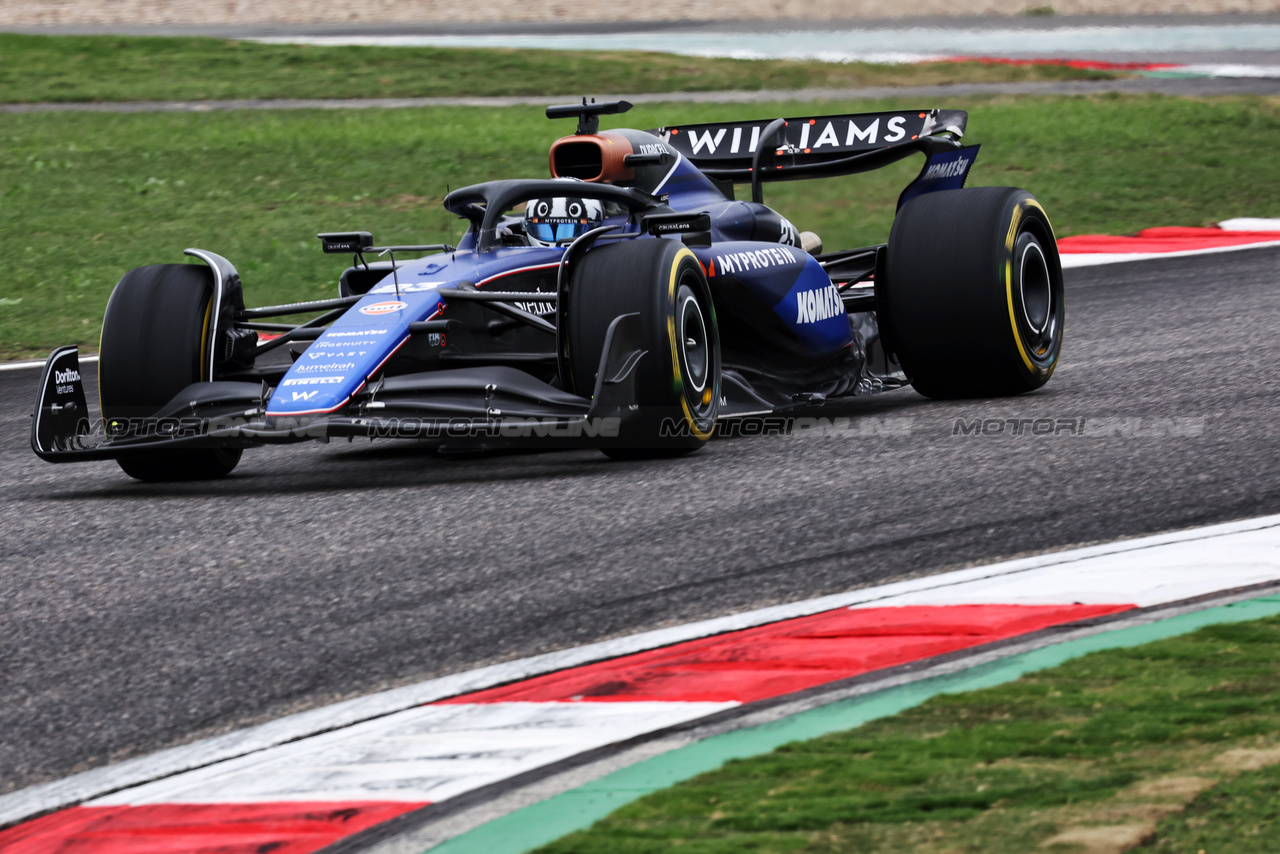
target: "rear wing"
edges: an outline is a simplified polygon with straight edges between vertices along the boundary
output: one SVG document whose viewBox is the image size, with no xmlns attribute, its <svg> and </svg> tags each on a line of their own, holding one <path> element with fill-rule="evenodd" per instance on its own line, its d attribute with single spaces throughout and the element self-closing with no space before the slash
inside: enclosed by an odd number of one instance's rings
<svg viewBox="0 0 1280 854">
<path fill-rule="evenodd" d="M 957 149 L 967 122 L 967 112 L 935 109 L 836 115 L 664 127 L 651 131 L 712 179 L 753 184 L 753 196 L 760 202 L 760 181 L 798 180 L 849 174 L 879 168 L 919 151 L 931 155 Z"/>
</svg>

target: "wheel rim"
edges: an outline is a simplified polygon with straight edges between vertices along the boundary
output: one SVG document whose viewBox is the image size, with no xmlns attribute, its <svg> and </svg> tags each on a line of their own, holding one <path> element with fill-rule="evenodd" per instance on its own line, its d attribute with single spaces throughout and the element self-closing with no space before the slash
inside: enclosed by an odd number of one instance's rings
<svg viewBox="0 0 1280 854">
<path fill-rule="evenodd" d="M 1023 316 L 1031 331 L 1041 336 L 1050 322 L 1052 295 L 1047 261 L 1038 243 L 1028 242 L 1024 248 L 1021 259 L 1020 294 Z"/>
<path fill-rule="evenodd" d="M 719 378 L 718 346 L 715 336 L 714 319 L 709 299 L 705 296 L 697 272 L 687 268 L 679 277 L 674 304 L 674 355 L 677 359 L 683 397 L 687 416 L 699 425 L 699 429 L 709 430 L 718 410 Z"/>
<path fill-rule="evenodd" d="M 1055 359 L 1060 334 L 1062 310 L 1061 284 L 1053 276 L 1046 254 L 1035 235 L 1024 231 L 1025 239 L 1019 239 L 1017 290 L 1019 314 L 1017 321 L 1018 330 L 1033 361 L 1040 364 L 1048 364 Z"/>
<path fill-rule="evenodd" d="M 693 293 L 682 289 L 682 300 L 680 308 L 680 321 L 678 333 L 680 337 L 680 352 L 683 371 L 690 386 L 700 397 L 706 388 L 710 364 L 709 343 L 705 323 L 701 310 Z"/>
</svg>

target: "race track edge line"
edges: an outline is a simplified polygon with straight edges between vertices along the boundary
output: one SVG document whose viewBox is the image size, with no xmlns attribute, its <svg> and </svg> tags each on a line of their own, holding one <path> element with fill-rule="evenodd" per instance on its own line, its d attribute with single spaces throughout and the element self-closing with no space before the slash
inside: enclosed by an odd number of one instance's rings
<svg viewBox="0 0 1280 854">
<path fill-rule="evenodd" d="M 1204 255 L 1280 246 L 1280 240 L 1276 240 L 1226 246 L 1164 252 L 1124 253 L 1064 253 L 1060 255 L 1063 269 L 1067 269 L 1148 260 Z"/>
<path fill-rule="evenodd" d="M 1103 626 L 1075 639 L 1045 643 L 1040 648 L 988 660 L 968 661 L 956 670 L 837 700 L 789 716 L 727 731 L 661 753 L 485 823 L 450 839 L 425 842 L 432 854 L 464 854 L 481 850 L 489 854 L 521 854 L 587 827 L 621 807 L 651 793 L 720 767 L 727 761 L 767 753 L 784 744 L 849 729 L 912 708 L 939 694 L 967 692 L 1012 682 L 1026 674 L 1050 668 L 1095 651 L 1135 646 L 1185 634 L 1210 625 L 1253 620 L 1280 614 L 1280 593 L 1201 609 L 1125 627 Z M 420 852 L 426 848 L 420 840 L 392 839 L 381 845 L 351 846 L 355 836 L 322 850 L 323 854 Z"/>
<path fill-rule="evenodd" d="M 1001 578 L 1045 567 L 1069 564 L 1095 557 L 1132 553 L 1171 544 L 1197 541 L 1280 527 L 1279 514 L 1030 557 L 840 593 L 677 626 L 489 666 L 310 710 L 246 729 L 157 752 L 0 796 L 0 828 L 132 787 L 399 712 L 420 705 L 590 663 L 839 608 L 871 604 L 902 595 L 950 587 L 972 581 Z"/>
<path fill-rule="evenodd" d="M 0 372 L 30 369 L 37 369 L 42 368 L 46 364 L 46 360 L 29 360 L 14 362 L 0 363 Z M 78 357 L 81 363 L 97 362 L 99 357 L 95 355 Z"/>
</svg>

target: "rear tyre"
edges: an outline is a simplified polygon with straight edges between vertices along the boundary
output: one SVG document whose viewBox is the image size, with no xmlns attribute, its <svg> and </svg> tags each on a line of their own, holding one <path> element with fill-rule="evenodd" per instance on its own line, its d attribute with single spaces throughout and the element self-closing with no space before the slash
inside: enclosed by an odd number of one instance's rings
<svg viewBox="0 0 1280 854">
<path fill-rule="evenodd" d="M 206 379 L 206 360 L 213 289 L 213 273 L 202 265 L 174 264 L 137 268 L 124 275 L 111 294 L 104 317 L 99 364 L 100 400 L 104 422 L 152 416 L 186 386 Z M 218 449 L 145 452 L 121 457 L 116 461 L 128 476 L 145 481 L 211 480 L 228 474 L 239 463 L 241 449 Z"/>
<path fill-rule="evenodd" d="M 649 458 L 687 453 L 701 447 L 711 438 L 719 411 L 721 371 L 719 339 L 714 308 L 704 272 L 695 255 L 681 243 L 664 239 L 642 239 L 601 246 L 588 252 L 573 272 L 564 327 L 568 342 L 571 377 L 575 393 L 588 397 L 593 394 L 607 327 L 618 315 L 639 313 L 642 345 L 647 354 L 636 367 L 636 412 L 623 419 L 622 434 L 600 447 L 608 456 L 620 459 Z"/>
<path fill-rule="evenodd" d="M 928 193 L 909 201 L 896 216 L 888 245 L 884 281 L 878 285 L 882 324 L 904 370 L 916 390 L 931 398 L 1011 396 L 1038 388 L 1049 380 L 1059 360 L 1065 316 L 1062 270 L 1051 225 L 1042 207 L 1028 191 L 1014 188 L 990 187 Z"/>
</svg>

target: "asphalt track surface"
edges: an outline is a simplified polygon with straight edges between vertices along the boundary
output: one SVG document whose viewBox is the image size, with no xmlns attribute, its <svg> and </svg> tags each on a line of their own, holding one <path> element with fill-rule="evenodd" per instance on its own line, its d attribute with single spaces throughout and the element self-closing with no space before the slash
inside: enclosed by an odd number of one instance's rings
<svg viewBox="0 0 1280 854">
<path fill-rule="evenodd" d="M 906 98 L 963 97 L 975 95 L 1054 95 L 1151 94 L 1186 97 L 1280 95 L 1280 78 L 1150 78 L 1136 77 L 1101 80 L 1041 81 L 1002 83 L 965 83 L 911 87 L 884 86 L 863 88 L 653 93 L 624 96 L 633 103 L 765 103 L 769 102 Z M 128 113 L 303 109 L 363 109 L 469 106 L 481 107 L 538 106 L 577 99 L 577 95 L 544 95 L 536 96 L 479 96 L 347 99 L 238 99 L 195 101 L 45 102 L 0 105 L 0 113 L 91 112 Z M 620 96 L 601 94 L 601 101 Z"/>
<path fill-rule="evenodd" d="M 1014 50 L 986 48 L 979 54 L 1039 58 L 1047 56 L 1120 62 L 1164 62 L 1186 64 L 1237 64 L 1272 65 L 1280 63 L 1280 48 L 1243 48 L 1226 35 L 1217 47 L 1164 49 L 1159 32 L 1185 28 L 1243 28 L 1280 24 L 1280 13 L 1227 13 L 1215 14 L 1080 15 L 1030 16 L 917 16 L 875 20 L 856 19 L 830 20 L 780 19 L 724 21 L 612 22 L 577 22 L 573 21 L 460 23 L 452 22 L 394 23 L 202 25 L 184 24 L 105 24 L 15 27 L 9 31 L 40 35 L 84 35 L 199 36 L 236 39 L 279 38 L 403 37 L 423 36 L 461 38 L 475 37 L 479 46 L 484 39 L 507 36 L 559 38 L 563 36 L 664 34 L 721 37 L 731 44 L 736 33 L 751 36 L 784 34 L 790 31 L 849 31 L 899 33 L 905 30 L 929 30 L 943 34 L 928 52 L 974 53 L 951 44 L 946 34 L 1026 32 L 1026 47 Z M 1124 46 L 1039 47 L 1047 37 L 1084 28 L 1131 28 L 1135 36 Z"/>
<path fill-rule="evenodd" d="M 1069 270 L 1066 359 L 1046 389 L 1017 399 L 938 403 L 904 389 L 813 414 L 849 418 L 848 426 L 787 436 L 723 439 L 691 458 L 618 464 L 589 451 L 444 456 L 386 443 L 307 445 L 251 451 L 233 477 L 212 485 L 144 485 L 131 482 L 111 463 L 52 466 L 28 450 L 29 413 L 37 380 L 35 371 L 0 372 L 0 468 L 4 503 L 0 536 L 0 778 L 6 791 L 343 698 L 495 662 L 649 629 L 916 575 L 1076 545 L 1280 512 L 1280 398 L 1274 373 L 1280 354 L 1273 318 L 1280 316 L 1280 249 L 1268 249 Z M 954 435 L 956 420 L 1061 419 L 1058 435 Z"/>
<path fill-rule="evenodd" d="M 1052 16 L 987 15 L 913 16 L 878 19 L 807 19 L 801 18 L 747 19 L 732 21 L 572 21 L 459 23 L 455 22 L 306 24 L 132 24 L 79 24 L 13 27 L 8 31 L 48 35 L 86 35 L 109 34 L 153 36 L 197 36 L 231 38 L 253 38 L 301 35 L 313 36 L 408 35 L 603 34 L 622 32 L 712 32 L 771 33 L 790 30 L 831 29 L 894 30 L 905 28 L 941 28 L 959 30 L 1021 29 L 1033 33 L 1084 27 L 1246 26 L 1252 24 L 1273 24 L 1280 20 L 1279 13 L 1248 13 L 1230 12 L 1217 14 L 1056 15 Z"/>
</svg>

